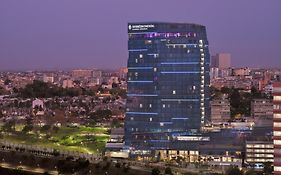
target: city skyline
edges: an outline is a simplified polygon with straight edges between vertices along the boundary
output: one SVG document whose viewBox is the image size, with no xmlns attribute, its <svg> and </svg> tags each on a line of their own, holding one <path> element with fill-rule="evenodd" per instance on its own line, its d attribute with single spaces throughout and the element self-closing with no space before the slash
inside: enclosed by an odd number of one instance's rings
<svg viewBox="0 0 281 175">
<path fill-rule="evenodd" d="M 245 1 L 226 2 L 222 1 L 210 2 L 193 1 L 164 4 L 160 1 L 149 1 L 135 2 L 125 1 L 119 2 L 101 1 L 97 2 L 89 1 L 78 2 L 72 1 L 7 1 L 0 2 L 0 58 L 1 62 L 0 71 L 11 70 L 36 70 L 84 68 L 93 68 L 114 69 L 120 67 L 125 67 L 128 56 L 126 51 L 127 45 L 126 26 L 127 22 L 159 21 L 170 22 L 182 22 L 202 24 L 207 27 L 211 55 L 223 52 L 231 53 L 233 66 L 270 67 L 281 67 L 278 55 L 281 51 L 278 47 L 280 36 L 278 32 L 281 28 L 278 17 L 280 2 L 276 1 L 267 2 L 257 1 Z M 154 12 L 157 6 L 157 13 Z"/>
</svg>

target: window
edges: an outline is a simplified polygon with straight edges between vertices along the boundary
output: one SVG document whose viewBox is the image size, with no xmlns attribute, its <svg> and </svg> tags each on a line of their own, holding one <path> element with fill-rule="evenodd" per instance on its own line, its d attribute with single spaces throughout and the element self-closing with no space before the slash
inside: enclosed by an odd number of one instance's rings
<svg viewBox="0 0 281 175">
<path fill-rule="evenodd" d="M 281 100 L 281 96 L 275 96 L 274 95 L 273 100 L 280 101 Z"/>
<path fill-rule="evenodd" d="M 273 106 L 275 110 L 280 110 L 281 109 L 280 105 L 275 105 Z"/>
<path fill-rule="evenodd" d="M 281 145 L 281 140 L 274 140 L 274 145 Z"/>
<path fill-rule="evenodd" d="M 166 107 L 164 103 L 162 106 L 164 109 Z"/>
<path fill-rule="evenodd" d="M 152 119 L 152 118 L 150 118 L 149 120 L 151 123 Z"/>
<path fill-rule="evenodd" d="M 281 118 L 281 114 L 274 114 L 274 118 Z"/>
<path fill-rule="evenodd" d="M 274 166 L 274 171 L 280 172 L 281 171 L 281 167 L 279 166 Z"/>
<path fill-rule="evenodd" d="M 151 44 L 153 42 L 150 40 L 145 40 L 145 44 Z"/>
<path fill-rule="evenodd" d="M 273 90 L 275 92 L 281 92 L 281 87 L 274 87 Z"/>
<path fill-rule="evenodd" d="M 149 108 L 152 108 L 152 104 L 149 104 Z"/>
<path fill-rule="evenodd" d="M 141 54 L 140 53 L 139 58 L 143 58 L 143 55 Z"/>
<path fill-rule="evenodd" d="M 172 94 L 173 92 L 174 96 L 176 94 L 176 90 L 173 90 Z"/>
<path fill-rule="evenodd" d="M 273 134 L 273 136 L 281 136 L 281 131 L 274 131 Z"/>
<path fill-rule="evenodd" d="M 277 122 L 274 122 L 273 126 L 274 124 L 274 127 L 281 127 L 281 123 Z"/>
<path fill-rule="evenodd" d="M 139 108 L 143 108 L 143 104 L 138 105 L 141 107 Z"/>
</svg>

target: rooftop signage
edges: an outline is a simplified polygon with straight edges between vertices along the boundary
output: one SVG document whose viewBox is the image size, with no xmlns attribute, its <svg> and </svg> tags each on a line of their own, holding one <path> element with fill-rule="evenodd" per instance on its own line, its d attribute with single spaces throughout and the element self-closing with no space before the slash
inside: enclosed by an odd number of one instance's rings
<svg viewBox="0 0 281 175">
<path fill-rule="evenodd" d="M 153 24 L 135 24 L 131 25 L 132 24 L 128 25 L 128 29 L 131 31 L 144 31 L 155 28 L 155 25 Z"/>
</svg>

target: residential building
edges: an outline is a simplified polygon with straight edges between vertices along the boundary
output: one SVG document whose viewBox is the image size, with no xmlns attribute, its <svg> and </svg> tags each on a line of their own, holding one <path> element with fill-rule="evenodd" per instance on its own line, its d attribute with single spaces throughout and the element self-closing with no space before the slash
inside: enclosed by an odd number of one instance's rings
<svg viewBox="0 0 281 175">
<path fill-rule="evenodd" d="M 66 79 L 68 80 L 63 80 L 63 84 L 62 87 L 65 88 L 73 88 L 74 86 L 74 84 L 72 80 Z"/>
<path fill-rule="evenodd" d="M 281 175 L 281 82 L 277 82 L 273 84 L 273 114 L 274 112 L 273 119 L 273 126 L 274 152 L 274 175 Z"/>
<path fill-rule="evenodd" d="M 48 83 L 53 83 L 54 81 L 54 76 L 52 76 L 44 75 L 43 78 L 43 82 Z"/>
<path fill-rule="evenodd" d="M 93 75 L 93 71 L 88 69 L 78 69 L 76 70 L 72 70 L 72 74 L 73 78 L 77 78 L 75 79 L 79 78 L 92 77 Z"/>
<path fill-rule="evenodd" d="M 274 149 L 273 142 L 272 140 L 270 141 L 246 141 L 246 149 L 245 151 L 246 155 L 246 159 L 245 161 L 250 164 L 264 163 L 269 162 L 273 162 L 273 157 Z"/>
<path fill-rule="evenodd" d="M 211 122 L 213 123 L 217 123 L 228 122 L 230 119 L 230 104 L 229 100 L 228 100 L 226 95 L 223 95 L 223 96 L 212 100 L 210 103 L 211 109 Z"/>
<path fill-rule="evenodd" d="M 271 100 L 269 99 L 253 99 L 253 101 L 251 103 L 251 115 L 254 117 L 262 117 L 266 118 L 264 117 L 272 118 L 273 116 L 273 105 Z"/>
</svg>

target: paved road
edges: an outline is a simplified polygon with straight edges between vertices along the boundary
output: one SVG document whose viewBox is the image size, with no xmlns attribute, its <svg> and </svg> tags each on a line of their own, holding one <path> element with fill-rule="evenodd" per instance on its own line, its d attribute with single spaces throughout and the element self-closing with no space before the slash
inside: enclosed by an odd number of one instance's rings
<svg viewBox="0 0 281 175">
<path fill-rule="evenodd" d="M 47 170 L 49 169 L 44 169 L 37 167 L 36 168 L 22 165 L 18 166 L 12 165 L 14 164 L 4 163 L 0 163 L 0 167 L 6 168 L 9 169 L 16 169 L 28 172 L 39 173 L 44 174 L 42 173 L 47 172 L 52 175 L 58 175 L 58 172 L 57 171 Z"/>
</svg>

